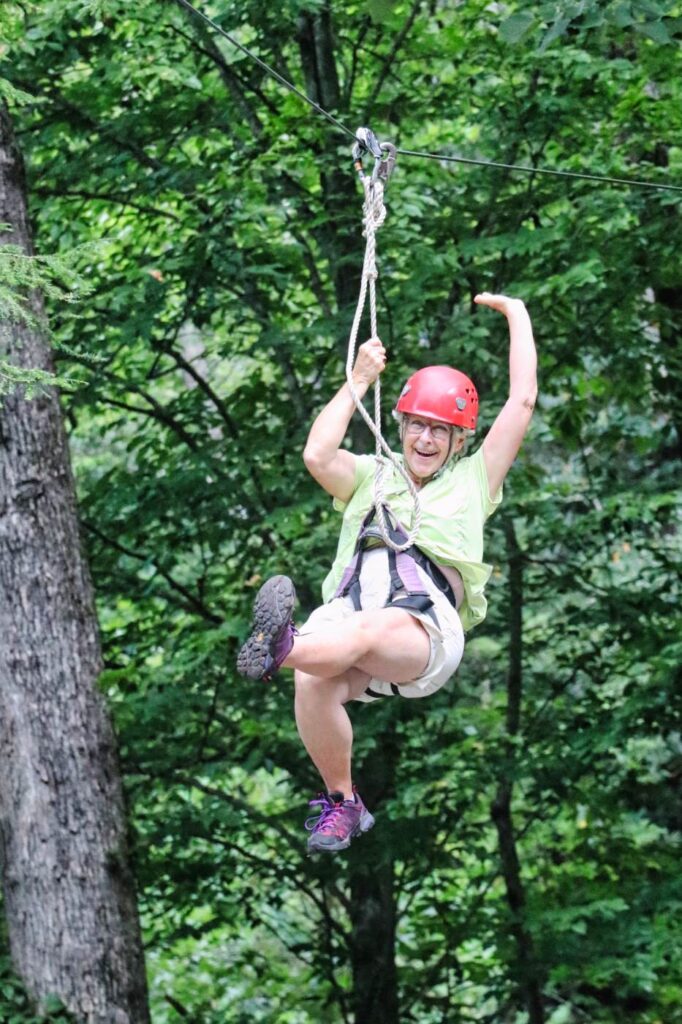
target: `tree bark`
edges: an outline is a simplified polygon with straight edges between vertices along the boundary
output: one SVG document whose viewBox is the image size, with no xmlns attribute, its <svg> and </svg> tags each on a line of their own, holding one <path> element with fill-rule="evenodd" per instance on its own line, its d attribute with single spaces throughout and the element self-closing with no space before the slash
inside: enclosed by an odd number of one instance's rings
<svg viewBox="0 0 682 1024">
<path fill-rule="evenodd" d="M 365 846 L 362 859 L 353 866 L 351 876 L 351 919 L 352 925 L 351 962 L 353 981 L 354 1024 L 399 1024 L 398 979 L 395 958 L 395 938 L 396 920 L 393 861 L 387 858 L 387 850 L 376 849 L 377 861 L 368 856 Z M 368 837 L 362 841 L 370 843 Z"/>
<path fill-rule="evenodd" d="M 2 879 L 11 951 L 15 968 L 38 1006 L 51 994 L 59 997 L 77 1021 L 92 1024 L 146 1024 L 149 1018 L 142 946 L 128 856 L 123 799 L 113 731 L 96 683 L 102 665 L 91 583 L 80 545 L 74 486 L 57 394 L 28 401 L 15 392 L 0 410 L 0 844 Z M 0 222 L 14 229 L 0 239 L 32 253 L 23 167 L 7 109 L 0 105 Z M 1 323 L 0 347 L 13 364 L 51 370 L 50 350 L 39 329 Z M 41 296 L 29 297 L 33 313 L 42 314 Z"/>
<path fill-rule="evenodd" d="M 390 852 L 381 841 L 378 830 L 373 830 L 352 848 L 350 862 L 350 906 L 351 926 L 350 955 L 353 980 L 353 1024 L 400 1024 L 398 973 L 395 956 L 397 910 L 394 862 Z M 356 775 L 360 791 L 369 808 L 378 809 L 395 791 L 395 775 L 399 752 L 394 721 L 384 734 L 379 749 L 367 758 Z"/>
<path fill-rule="evenodd" d="M 357 300 L 364 249 L 364 240 L 362 236 L 362 218 L 363 198 L 354 176 L 351 155 L 352 140 L 348 139 L 348 157 L 346 165 L 335 166 L 336 157 L 321 149 L 319 153 L 321 185 L 325 208 L 329 214 L 327 225 L 318 240 L 329 262 L 338 310 L 342 317 Z M 316 13 L 302 13 L 298 20 L 297 36 L 307 95 L 326 110 L 338 114 L 343 106 L 334 51 L 334 33 L 331 6 L 327 1 Z"/>
<path fill-rule="evenodd" d="M 516 953 L 513 969 L 530 1024 L 544 1024 L 545 1018 L 540 974 L 535 953 L 533 939 L 524 921 L 525 895 L 516 841 L 512 810 L 514 767 L 514 741 L 519 732 L 521 717 L 522 681 L 523 555 L 518 545 L 512 521 L 507 524 L 507 540 L 510 570 L 510 637 L 506 724 L 507 738 L 506 756 L 496 794 L 491 807 L 491 815 L 497 831 L 500 856 L 508 903 L 511 913 L 510 929 L 515 943 Z"/>
<path fill-rule="evenodd" d="M 670 458 L 682 458 L 682 387 L 680 383 L 682 368 L 682 358 L 679 345 L 679 326 L 682 321 L 682 284 L 675 286 L 655 286 L 655 294 L 657 302 L 666 309 L 667 315 L 660 326 L 661 362 L 666 374 L 659 373 L 656 382 L 656 388 L 664 398 L 666 409 L 675 427 L 674 435 L 675 439 L 665 454 Z"/>
</svg>

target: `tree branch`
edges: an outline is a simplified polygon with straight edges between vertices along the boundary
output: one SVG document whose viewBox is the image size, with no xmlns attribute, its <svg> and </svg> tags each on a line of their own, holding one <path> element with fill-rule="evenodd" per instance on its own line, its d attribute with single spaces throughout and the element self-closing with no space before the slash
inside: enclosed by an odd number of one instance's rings
<svg viewBox="0 0 682 1024">
<path fill-rule="evenodd" d="M 146 554 L 138 552 L 109 537 L 91 522 L 84 520 L 83 525 L 86 530 L 96 536 L 107 546 L 131 558 L 153 566 L 157 574 L 165 580 L 173 590 L 181 594 L 185 599 L 190 607 L 208 621 L 215 625 L 220 625 L 224 622 L 224 618 L 215 614 L 186 587 L 173 578 L 169 572 L 165 570 L 153 559 Z"/>
<path fill-rule="evenodd" d="M 497 831 L 502 869 L 511 916 L 510 928 L 516 943 L 516 980 L 523 997 L 530 1024 L 545 1024 L 540 968 L 535 955 L 533 939 L 524 922 L 525 895 L 515 835 L 511 806 L 515 765 L 515 741 L 519 733 L 521 709 L 522 674 L 523 555 L 518 545 L 513 523 L 510 518 L 506 523 L 510 582 L 509 605 L 510 624 L 509 633 L 509 667 L 507 685 L 506 728 L 507 732 L 506 753 L 496 794 L 491 805 L 491 816 Z"/>
<path fill-rule="evenodd" d="M 43 197 L 54 198 L 70 197 L 101 201 L 130 208 L 142 213 L 171 220 L 179 224 L 183 223 L 182 219 L 172 212 L 136 202 L 128 198 L 111 194 L 72 189 L 51 189 L 35 184 L 32 189 L 33 194 Z"/>
<path fill-rule="evenodd" d="M 415 0 L 405 23 L 400 31 L 395 37 L 393 44 L 380 70 L 364 109 L 363 116 L 363 123 L 369 119 L 374 112 L 373 108 L 377 100 L 397 54 L 409 33 L 420 10 L 423 0 Z"/>
</svg>

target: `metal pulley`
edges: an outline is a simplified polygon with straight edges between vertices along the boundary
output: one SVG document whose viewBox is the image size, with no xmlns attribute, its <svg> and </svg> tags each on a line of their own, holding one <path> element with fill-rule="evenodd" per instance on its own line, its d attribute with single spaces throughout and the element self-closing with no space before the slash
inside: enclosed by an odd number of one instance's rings
<svg viewBox="0 0 682 1024">
<path fill-rule="evenodd" d="M 363 158 L 368 154 L 374 158 L 374 165 L 371 176 L 371 183 L 374 183 L 380 177 L 386 185 L 389 179 L 395 164 L 397 150 L 393 144 L 386 142 L 380 143 L 369 127 L 359 127 L 355 134 L 356 141 L 352 149 L 352 154 L 355 168 L 361 180 L 367 177 L 363 167 Z"/>
</svg>

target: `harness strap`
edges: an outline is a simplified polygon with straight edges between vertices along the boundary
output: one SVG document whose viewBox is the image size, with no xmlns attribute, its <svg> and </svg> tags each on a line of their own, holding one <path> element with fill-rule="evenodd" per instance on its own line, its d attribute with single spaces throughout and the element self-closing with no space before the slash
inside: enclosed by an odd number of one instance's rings
<svg viewBox="0 0 682 1024">
<path fill-rule="evenodd" d="M 382 699 L 385 695 L 375 690 L 370 686 L 365 689 L 364 693 L 370 696 L 374 699 Z M 398 684 L 390 684 L 393 695 L 397 696 L 400 692 Z"/>
<path fill-rule="evenodd" d="M 359 576 L 358 566 L 358 562 L 363 552 L 356 552 L 353 556 L 351 561 L 344 570 L 343 574 L 336 591 L 334 597 L 344 596 L 356 581 Z"/>
<path fill-rule="evenodd" d="M 408 583 L 402 577 L 398 569 L 396 553 L 393 549 L 388 549 L 388 561 L 390 584 L 388 604 L 391 603 L 396 593 L 402 590 L 406 591 L 408 595 L 412 592 Z"/>
<path fill-rule="evenodd" d="M 372 506 L 363 520 L 357 539 L 353 556 L 351 561 L 345 569 L 334 597 L 350 596 L 356 611 L 362 610 L 361 597 L 361 590 L 359 582 L 362 565 L 362 561 L 365 548 L 363 542 L 367 536 L 375 511 L 374 505 Z"/>
<path fill-rule="evenodd" d="M 387 548 L 390 580 L 389 593 L 385 607 L 394 607 L 428 613 L 438 626 L 438 621 L 433 602 L 425 588 L 417 570 L 417 565 L 422 566 L 451 603 L 456 607 L 455 595 L 443 574 L 419 549 L 413 545 L 404 551 Z M 369 540 L 376 537 L 383 539 L 380 530 L 371 524 L 377 511 L 373 505 L 362 522 L 352 559 L 344 571 L 334 597 L 350 596 L 356 611 L 362 610 L 360 578 L 364 553 Z M 384 508 L 384 516 L 390 537 L 398 546 L 404 542 L 406 535 L 399 525 L 394 526 L 387 508 Z"/>
<path fill-rule="evenodd" d="M 412 555 L 411 551 L 398 553 L 395 558 L 397 572 L 400 579 L 409 593 L 418 594 L 424 592 L 424 586 L 417 570 L 417 565 L 416 561 Z"/>
<path fill-rule="evenodd" d="M 444 574 L 435 563 L 424 554 L 420 549 L 413 545 L 405 553 L 411 557 L 427 574 L 453 607 L 457 608 L 457 601 L 455 593 L 451 585 Z"/>
</svg>

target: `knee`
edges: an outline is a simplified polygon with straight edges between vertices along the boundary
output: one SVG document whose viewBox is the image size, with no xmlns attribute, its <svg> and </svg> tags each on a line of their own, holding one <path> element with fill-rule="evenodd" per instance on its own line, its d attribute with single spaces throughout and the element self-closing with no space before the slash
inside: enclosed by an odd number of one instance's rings
<svg viewBox="0 0 682 1024">
<path fill-rule="evenodd" d="M 303 706 L 310 707 L 316 706 L 320 708 L 333 704 L 342 704 L 353 698 L 352 683 L 348 673 L 334 678 L 324 678 L 309 674 L 300 670 L 295 670 L 294 674 L 295 690 L 295 701 L 299 707 Z"/>
<path fill-rule="evenodd" d="M 363 652 L 373 649 L 386 633 L 391 624 L 386 622 L 386 617 L 377 611 L 371 610 L 358 613 L 353 621 L 356 631 L 356 637 Z"/>
<path fill-rule="evenodd" d="M 325 680 L 297 669 L 294 672 L 295 693 L 297 699 L 309 699 L 318 697 L 323 689 Z"/>
</svg>

